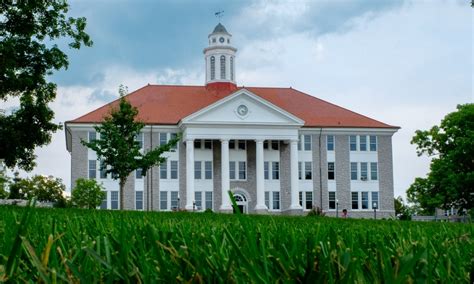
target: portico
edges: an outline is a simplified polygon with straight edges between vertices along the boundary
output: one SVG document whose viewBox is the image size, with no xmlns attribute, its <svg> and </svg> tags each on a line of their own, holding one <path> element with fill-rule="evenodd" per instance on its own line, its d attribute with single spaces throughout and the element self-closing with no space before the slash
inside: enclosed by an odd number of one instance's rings
<svg viewBox="0 0 474 284">
<path fill-rule="evenodd" d="M 281 208 L 282 211 L 291 210 L 302 210 L 298 197 L 298 131 L 305 122 L 284 111 L 246 90 L 242 89 L 204 109 L 183 119 L 180 124 L 186 148 L 186 210 L 192 210 L 194 198 L 194 140 L 217 140 L 220 145 L 220 189 L 221 203 L 217 209 L 222 212 L 232 212 L 232 208 L 228 193 L 231 184 L 230 171 L 230 151 L 229 144 L 235 145 L 235 141 L 250 141 L 255 144 L 255 180 L 254 189 L 256 193 L 256 205 L 252 208 L 255 213 L 265 213 L 269 210 L 265 202 L 264 159 L 264 141 L 278 141 L 290 146 L 290 188 L 280 188 L 289 192 L 291 197 L 291 202 L 289 208 Z M 247 165 L 247 155 L 243 162 Z"/>
</svg>

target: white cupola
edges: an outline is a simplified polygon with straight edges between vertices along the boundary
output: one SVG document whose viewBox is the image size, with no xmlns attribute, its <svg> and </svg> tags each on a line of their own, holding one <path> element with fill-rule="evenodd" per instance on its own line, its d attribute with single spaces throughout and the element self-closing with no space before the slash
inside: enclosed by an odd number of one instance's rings
<svg viewBox="0 0 474 284">
<path fill-rule="evenodd" d="M 237 49 L 231 46 L 231 41 L 232 35 L 228 33 L 224 26 L 220 22 L 208 36 L 209 42 L 209 46 L 203 50 L 205 56 L 206 68 L 206 85 L 214 83 L 230 83 L 236 85 L 235 66 L 235 56 Z"/>
</svg>

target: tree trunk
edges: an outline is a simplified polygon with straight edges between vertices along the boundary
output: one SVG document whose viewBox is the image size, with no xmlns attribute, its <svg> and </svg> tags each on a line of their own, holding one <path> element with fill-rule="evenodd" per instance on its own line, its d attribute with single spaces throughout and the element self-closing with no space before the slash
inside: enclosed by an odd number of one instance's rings
<svg viewBox="0 0 474 284">
<path fill-rule="evenodd" d="M 124 188 L 126 181 L 126 179 L 123 179 L 121 178 L 119 183 L 120 189 L 119 188 L 120 192 L 120 208 L 118 209 L 123 210 L 124 208 Z"/>
</svg>

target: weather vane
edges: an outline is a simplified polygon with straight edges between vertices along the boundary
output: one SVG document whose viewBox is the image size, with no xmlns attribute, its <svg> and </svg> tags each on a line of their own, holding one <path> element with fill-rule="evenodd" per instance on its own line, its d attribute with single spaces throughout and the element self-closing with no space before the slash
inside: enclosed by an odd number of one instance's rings
<svg viewBox="0 0 474 284">
<path fill-rule="evenodd" d="M 224 10 L 220 11 L 219 11 L 215 13 L 215 16 L 219 19 L 219 23 L 220 22 L 223 16 L 224 12 Z"/>
</svg>

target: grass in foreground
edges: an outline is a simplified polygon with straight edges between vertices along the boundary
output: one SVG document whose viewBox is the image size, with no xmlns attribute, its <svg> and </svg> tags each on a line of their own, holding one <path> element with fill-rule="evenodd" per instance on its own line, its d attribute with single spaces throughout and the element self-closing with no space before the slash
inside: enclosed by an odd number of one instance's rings
<svg viewBox="0 0 474 284">
<path fill-rule="evenodd" d="M 239 283 L 258 282 L 366 282 L 370 283 L 441 282 L 461 283 L 468 282 L 474 262 L 473 241 L 474 224 L 430 223 L 299 217 L 245 216 L 194 213 L 161 213 L 75 210 L 71 209 L 34 209 L 10 207 L 0 207 L 0 280 L 54 282 L 58 281 L 91 283 L 98 282 L 235 282 Z"/>
</svg>

